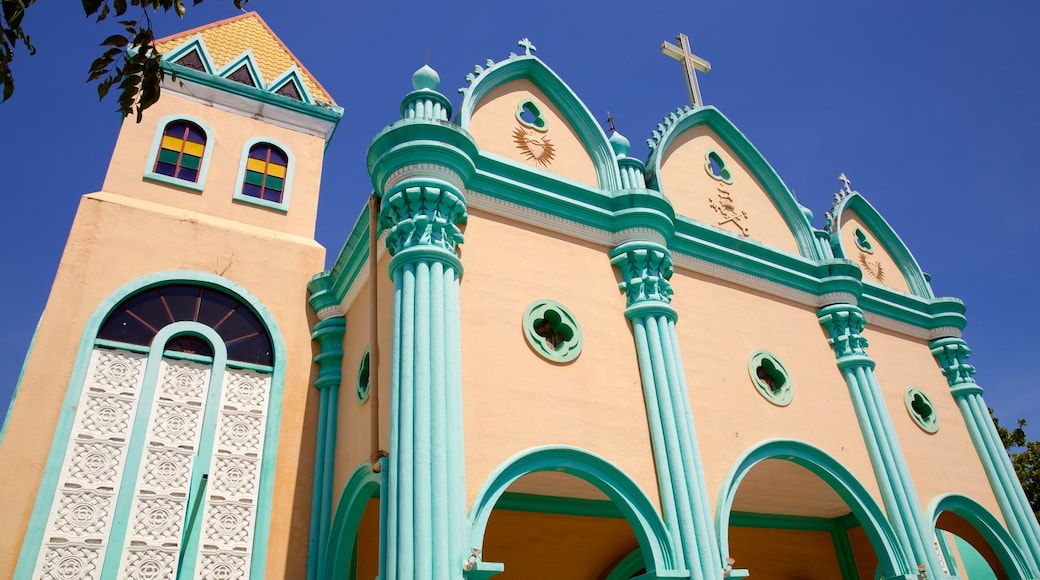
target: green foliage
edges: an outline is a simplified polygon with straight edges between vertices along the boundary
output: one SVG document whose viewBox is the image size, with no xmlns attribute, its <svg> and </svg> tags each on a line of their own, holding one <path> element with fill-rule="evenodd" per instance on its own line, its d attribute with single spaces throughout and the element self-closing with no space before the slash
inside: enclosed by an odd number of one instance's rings
<svg viewBox="0 0 1040 580">
<path fill-rule="evenodd" d="M 162 56 L 155 48 L 150 13 L 173 12 L 182 18 L 186 11 L 184 0 L 81 0 L 86 17 L 96 16 L 97 23 L 106 20 L 110 15 L 122 18 L 130 8 L 140 9 L 142 19 L 122 19 L 115 22 L 122 28 L 121 33 L 109 35 L 100 45 L 105 51 L 91 63 L 88 73 L 88 82 L 96 81 L 99 98 L 103 100 L 113 86 L 118 86 L 118 111 L 124 116 L 135 114 L 137 122 L 141 121 L 143 111 L 159 99 L 164 73 L 160 65 Z M 19 40 L 31 56 L 36 51 L 22 27 L 25 11 L 36 0 L 0 0 L 2 15 L 0 22 L 0 87 L 3 103 L 13 94 L 14 80 L 10 65 Z M 233 0 L 235 7 L 241 9 L 248 0 Z M 194 6 L 204 0 L 192 0 Z"/>
<path fill-rule="evenodd" d="M 994 424 L 1003 444 L 1008 452 L 1017 475 L 1021 483 L 1034 514 L 1040 519 L 1040 441 L 1029 441 L 1023 428 L 1027 425 L 1026 419 L 1018 419 L 1016 428 L 1008 429 L 1000 425 L 999 420 L 993 417 Z M 989 413 L 993 415 L 992 408 Z"/>
</svg>

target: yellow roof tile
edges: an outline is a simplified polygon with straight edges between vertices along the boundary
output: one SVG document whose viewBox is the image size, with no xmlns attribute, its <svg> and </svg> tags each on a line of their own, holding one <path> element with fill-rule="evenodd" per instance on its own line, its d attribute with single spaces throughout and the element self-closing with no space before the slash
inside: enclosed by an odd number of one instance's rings
<svg viewBox="0 0 1040 580">
<path fill-rule="evenodd" d="M 157 40 L 156 48 L 161 54 L 172 52 L 192 39 L 196 34 L 201 35 L 214 67 L 219 70 L 248 49 L 252 49 L 253 56 L 266 84 L 284 75 L 295 64 L 302 82 L 315 100 L 336 104 L 331 96 L 277 37 L 271 29 L 256 12 L 249 12 Z"/>
</svg>

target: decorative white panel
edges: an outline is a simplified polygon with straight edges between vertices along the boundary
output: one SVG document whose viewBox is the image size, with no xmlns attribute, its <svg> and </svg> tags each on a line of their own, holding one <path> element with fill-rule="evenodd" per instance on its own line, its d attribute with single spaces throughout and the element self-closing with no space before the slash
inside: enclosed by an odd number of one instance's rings
<svg viewBox="0 0 1040 580">
<path fill-rule="evenodd" d="M 138 474 L 120 566 L 120 577 L 137 580 L 175 580 L 189 502 L 193 465 L 201 437 L 211 370 L 210 366 L 194 362 L 169 359 L 162 359 L 143 449 L 142 467 Z"/>
<path fill-rule="evenodd" d="M 92 353 L 48 519 L 34 573 L 34 578 L 93 580 L 100 576 L 113 518 L 115 503 L 126 460 L 127 448 L 141 389 L 147 355 L 118 350 L 95 348 Z"/>
<path fill-rule="evenodd" d="M 214 452 L 211 460 L 209 483 L 206 494 L 195 577 L 199 579 L 218 578 L 232 580 L 248 578 L 253 538 L 256 524 L 260 471 L 270 392 L 270 375 L 248 370 L 228 368 L 225 373 L 221 397 L 219 418 L 216 427 Z"/>
</svg>

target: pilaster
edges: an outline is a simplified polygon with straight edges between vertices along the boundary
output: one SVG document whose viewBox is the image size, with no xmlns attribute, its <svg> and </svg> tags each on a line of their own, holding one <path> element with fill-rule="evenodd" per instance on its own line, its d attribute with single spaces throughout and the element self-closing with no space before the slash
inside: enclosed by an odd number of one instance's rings
<svg viewBox="0 0 1040 580">
<path fill-rule="evenodd" d="M 874 372 L 875 364 L 866 351 L 869 342 L 862 334 L 866 321 L 861 308 L 849 303 L 836 303 L 818 310 L 819 321 L 828 334 L 830 344 L 849 390 L 855 412 L 879 487 L 888 517 L 904 550 L 919 568 L 933 578 L 941 577 L 941 566 L 933 546 L 931 524 L 925 521 L 921 505 Z M 918 570 L 906 570 L 907 575 Z"/>
<path fill-rule="evenodd" d="M 612 263 L 621 273 L 622 281 L 619 286 L 627 295 L 626 317 L 630 320 L 633 329 L 664 518 L 681 559 L 680 564 L 689 568 L 690 578 L 702 580 L 720 578 L 723 567 L 712 523 L 712 510 L 709 502 L 675 325 L 678 315 L 670 303 L 673 293 L 669 280 L 672 274 L 671 254 L 666 247 L 647 241 L 632 241 L 617 247 L 610 254 Z"/>
<path fill-rule="evenodd" d="M 982 395 L 982 389 L 974 380 L 975 368 L 966 362 L 971 351 L 962 339 L 946 337 L 931 341 L 932 352 L 945 376 L 966 424 L 969 434 L 986 474 L 1008 529 L 1024 554 L 1028 554 L 1028 563 L 1032 577 L 1040 577 L 1040 529 L 1005 449 L 1002 444 Z"/>
</svg>

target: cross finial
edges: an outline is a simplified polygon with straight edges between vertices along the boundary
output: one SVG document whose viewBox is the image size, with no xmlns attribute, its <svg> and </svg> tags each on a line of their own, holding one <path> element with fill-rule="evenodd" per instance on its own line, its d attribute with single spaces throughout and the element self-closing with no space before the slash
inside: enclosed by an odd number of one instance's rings
<svg viewBox="0 0 1040 580">
<path fill-rule="evenodd" d="M 852 193 L 850 186 L 851 182 L 849 178 L 843 172 L 839 175 L 838 179 L 843 182 L 844 186 L 843 192 L 847 193 Z"/>
<path fill-rule="evenodd" d="M 706 73 L 710 71 L 710 62 L 691 54 L 688 37 L 684 34 L 679 34 L 676 39 L 679 45 L 677 46 L 667 42 L 661 43 L 661 51 L 670 57 L 680 61 L 683 67 L 689 97 L 693 106 L 703 106 L 699 88 L 696 77 L 697 70 Z"/>
<path fill-rule="evenodd" d="M 518 41 L 517 45 L 525 49 L 525 55 L 531 55 L 532 52 L 536 52 L 536 48 L 530 40 L 526 37 L 525 37 Z"/>
<path fill-rule="evenodd" d="M 612 132 L 616 132 L 616 130 L 613 117 L 609 111 L 607 111 L 607 122 L 611 131 Z"/>
</svg>

